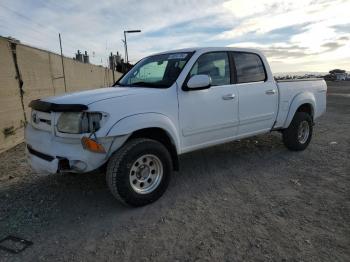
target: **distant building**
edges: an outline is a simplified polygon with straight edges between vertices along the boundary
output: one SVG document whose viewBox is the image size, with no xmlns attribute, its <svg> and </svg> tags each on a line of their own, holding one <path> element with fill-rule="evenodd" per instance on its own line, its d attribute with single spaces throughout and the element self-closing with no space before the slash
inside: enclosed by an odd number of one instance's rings
<svg viewBox="0 0 350 262">
<path fill-rule="evenodd" d="M 109 57 L 109 68 L 112 70 L 117 71 L 123 73 L 127 72 L 129 70 L 133 67 L 133 65 L 129 63 L 124 63 L 124 61 L 121 57 L 121 56 L 117 51 L 117 54 L 115 55 L 111 52 L 110 56 Z"/>
<path fill-rule="evenodd" d="M 112 71 L 113 70 L 117 71 L 117 67 L 119 63 L 120 65 L 122 61 L 121 55 L 117 52 L 117 54 L 115 55 L 111 52 L 110 56 L 109 57 L 109 67 Z"/>
<path fill-rule="evenodd" d="M 75 59 L 77 61 L 84 63 L 89 63 L 89 55 L 88 55 L 86 50 L 84 54 L 83 54 L 79 51 L 81 50 L 77 50 L 77 54 L 76 52 L 74 60 Z"/>
<path fill-rule="evenodd" d="M 89 54 L 88 56 L 87 52 L 86 50 L 83 56 L 83 62 L 85 63 L 89 63 Z"/>
<path fill-rule="evenodd" d="M 343 81 L 347 79 L 347 74 L 345 73 L 335 73 L 336 81 Z"/>
<path fill-rule="evenodd" d="M 334 69 L 334 70 L 329 71 L 330 75 L 332 75 L 335 81 L 343 81 L 347 79 L 348 77 L 348 76 L 345 70 L 338 69 Z"/>
<path fill-rule="evenodd" d="M 75 60 L 81 62 L 83 62 L 83 56 L 80 51 L 81 50 L 77 50 L 77 53 L 75 55 Z"/>
</svg>

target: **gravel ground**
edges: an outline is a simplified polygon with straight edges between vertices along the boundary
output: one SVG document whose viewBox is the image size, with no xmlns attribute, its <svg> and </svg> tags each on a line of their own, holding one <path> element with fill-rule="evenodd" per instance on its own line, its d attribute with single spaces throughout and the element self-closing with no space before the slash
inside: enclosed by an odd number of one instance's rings
<svg viewBox="0 0 350 262">
<path fill-rule="evenodd" d="M 175 173 L 168 190 L 162 198 L 153 204 L 142 208 L 130 208 L 120 205 L 107 190 L 104 175 L 100 173 L 76 175 L 58 175 L 41 177 L 32 172 L 26 164 L 23 143 L 0 156 L 0 239 L 10 234 L 33 241 L 33 245 L 21 253 L 14 255 L 0 250 L 0 261 L 239 261 L 350 261 L 350 158 L 350 82 L 347 87 L 336 83 L 329 89 L 327 113 L 319 119 L 315 127 L 314 137 L 308 149 L 302 152 L 290 152 L 283 146 L 279 132 L 234 142 L 181 156 L 181 171 Z"/>
</svg>

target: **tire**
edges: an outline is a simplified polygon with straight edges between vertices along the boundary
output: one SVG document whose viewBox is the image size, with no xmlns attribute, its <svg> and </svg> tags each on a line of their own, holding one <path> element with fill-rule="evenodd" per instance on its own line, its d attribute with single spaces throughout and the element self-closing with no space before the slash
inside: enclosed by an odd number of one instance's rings
<svg viewBox="0 0 350 262">
<path fill-rule="evenodd" d="M 296 112 L 296 113 L 291 123 L 288 128 L 283 130 L 282 132 L 284 145 L 289 149 L 293 151 L 301 151 L 306 149 L 310 142 L 312 137 L 313 129 L 313 124 L 312 117 L 308 113 L 302 112 Z M 302 133 L 301 129 L 305 130 Z M 304 135 L 300 135 L 303 133 Z"/>
<path fill-rule="evenodd" d="M 115 153 L 111 157 L 108 163 L 106 175 L 107 184 L 112 194 L 120 201 L 125 204 L 133 206 L 143 206 L 152 203 L 161 197 L 166 190 L 170 181 L 173 169 L 171 155 L 164 145 L 157 141 L 151 139 L 141 138 L 137 138 L 129 141 Z"/>
</svg>

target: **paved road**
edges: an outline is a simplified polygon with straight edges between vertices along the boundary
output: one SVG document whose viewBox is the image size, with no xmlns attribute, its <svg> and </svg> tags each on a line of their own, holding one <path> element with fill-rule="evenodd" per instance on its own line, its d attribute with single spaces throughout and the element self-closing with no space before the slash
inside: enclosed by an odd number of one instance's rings
<svg viewBox="0 0 350 262">
<path fill-rule="evenodd" d="M 12 234 L 33 241 L 33 245 L 16 256 L 0 250 L 0 261 L 215 261 L 350 261 L 350 158 L 350 98 L 343 94 L 350 94 L 350 86 L 333 86 L 329 90 L 327 113 L 316 123 L 313 141 L 306 151 L 297 153 L 288 151 L 281 142 L 281 134 L 275 133 L 235 142 L 181 156 L 181 171 L 175 174 L 168 191 L 160 200 L 149 206 L 135 209 L 121 206 L 107 190 L 103 174 L 38 176 L 30 171 L 25 161 L 23 144 L 0 156 L 0 238 Z"/>
</svg>

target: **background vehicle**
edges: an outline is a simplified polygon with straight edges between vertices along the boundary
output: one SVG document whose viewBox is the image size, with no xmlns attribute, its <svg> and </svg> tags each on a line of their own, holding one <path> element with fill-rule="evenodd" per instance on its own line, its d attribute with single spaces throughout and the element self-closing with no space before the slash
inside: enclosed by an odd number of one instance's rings
<svg viewBox="0 0 350 262">
<path fill-rule="evenodd" d="M 304 150 L 308 145 L 312 137 L 314 120 L 324 113 L 326 108 L 326 84 L 322 79 L 294 81 L 275 81 L 265 57 L 258 50 L 233 48 L 198 48 L 165 52 L 145 58 L 138 63 L 112 87 L 74 93 L 61 96 L 32 101 L 30 105 L 33 109 L 31 122 L 26 128 L 26 137 L 28 156 L 33 169 L 46 173 L 67 172 L 88 172 L 107 164 L 106 176 L 108 185 L 114 196 L 131 205 L 138 206 L 153 202 L 163 194 L 167 187 L 173 170 L 179 170 L 178 155 L 195 150 L 255 135 L 277 130 L 282 132 L 284 144 L 291 150 Z"/>
</svg>

